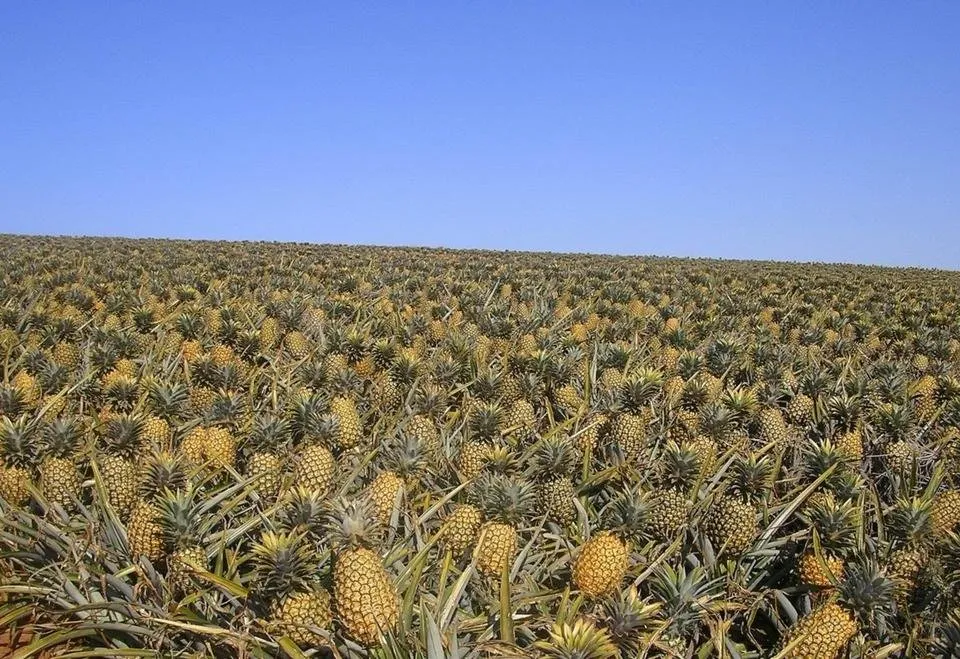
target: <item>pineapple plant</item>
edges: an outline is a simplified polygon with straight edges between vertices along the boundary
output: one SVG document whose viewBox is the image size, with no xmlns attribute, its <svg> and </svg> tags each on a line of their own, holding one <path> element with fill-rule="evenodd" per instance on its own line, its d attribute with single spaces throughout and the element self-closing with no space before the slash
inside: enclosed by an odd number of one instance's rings
<svg viewBox="0 0 960 659">
<path fill-rule="evenodd" d="M 72 506 L 74 501 L 80 498 L 82 478 L 80 450 L 79 446 L 82 438 L 82 429 L 80 424 L 74 417 L 57 418 L 45 428 L 42 451 L 43 457 L 39 466 L 39 486 L 48 501 L 66 507 Z"/>
<path fill-rule="evenodd" d="M 143 420 L 139 415 L 123 414 L 110 419 L 102 429 L 98 442 L 100 451 L 97 460 L 103 485 L 109 504 L 122 518 L 128 515 L 137 499 L 139 483 L 139 474 L 138 461 L 144 449 L 142 444 Z"/>
<path fill-rule="evenodd" d="M 36 465 L 40 455 L 40 447 L 36 421 L 25 415 L 12 419 L 4 417 L 0 420 L 0 471 L 0 496 L 13 506 L 23 506 L 29 498 L 29 488 L 32 484 Z"/>
<path fill-rule="evenodd" d="M 349 500 L 336 500 L 329 514 L 329 531 L 334 548 L 333 591 L 336 617 L 348 635 L 363 645 L 370 646 L 376 645 L 382 636 L 393 630 L 399 621 L 400 597 L 376 550 L 383 529 L 377 524 L 372 502 L 365 498 Z"/>
<path fill-rule="evenodd" d="M 516 553 L 520 526 L 530 513 L 535 499 L 533 485 L 521 478 L 496 474 L 486 474 L 472 484 L 471 495 L 477 506 L 481 509 L 486 520 L 480 529 L 474 553 L 478 571 L 484 576 L 498 576 L 512 565 Z"/>
</svg>

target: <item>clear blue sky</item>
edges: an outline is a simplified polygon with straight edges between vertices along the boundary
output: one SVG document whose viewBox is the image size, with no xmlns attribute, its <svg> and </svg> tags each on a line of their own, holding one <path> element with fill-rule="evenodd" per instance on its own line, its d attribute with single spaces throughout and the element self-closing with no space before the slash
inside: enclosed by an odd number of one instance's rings
<svg viewBox="0 0 960 659">
<path fill-rule="evenodd" d="M 288 240 L 910 264 L 960 268 L 960 2 L 392 2 L 0 2 L 0 232 Z"/>
</svg>

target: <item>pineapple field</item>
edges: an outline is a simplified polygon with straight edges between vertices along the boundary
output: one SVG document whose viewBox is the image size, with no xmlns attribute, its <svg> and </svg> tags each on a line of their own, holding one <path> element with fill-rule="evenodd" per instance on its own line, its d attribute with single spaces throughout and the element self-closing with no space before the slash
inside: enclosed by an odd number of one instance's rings
<svg viewBox="0 0 960 659">
<path fill-rule="evenodd" d="M 0 356 L 0 657 L 512 657 L 857 658 L 960 657 L 960 273 L 858 266 L 288 244 L 0 236 Z"/>
</svg>

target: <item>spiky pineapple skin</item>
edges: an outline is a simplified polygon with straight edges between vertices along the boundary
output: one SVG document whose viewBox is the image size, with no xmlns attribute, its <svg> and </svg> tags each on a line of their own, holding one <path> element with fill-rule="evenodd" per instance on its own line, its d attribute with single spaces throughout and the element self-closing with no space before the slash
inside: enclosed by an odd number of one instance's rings
<svg viewBox="0 0 960 659">
<path fill-rule="evenodd" d="M 439 542 L 455 556 L 459 556 L 473 547 L 478 537 L 483 521 L 483 516 L 480 510 L 471 504 L 462 504 L 457 506 L 445 520 L 440 532 Z"/>
<path fill-rule="evenodd" d="M 835 659 L 857 632 L 858 626 L 853 616 L 838 604 L 831 602 L 815 610 L 808 616 L 798 621 L 784 640 L 783 647 L 787 648 L 792 641 L 797 641 L 796 645 L 782 656 L 792 659 Z"/>
<path fill-rule="evenodd" d="M 39 483 L 45 497 L 50 501 L 66 507 L 79 497 L 82 480 L 81 473 L 73 459 L 52 457 L 46 459 L 41 463 Z"/>
<path fill-rule="evenodd" d="M 548 517 L 561 525 L 570 524 L 576 517 L 576 509 L 574 501 L 576 494 L 574 486 L 570 478 L 562 475 L 555 475 L 544 480 L 538 484 L 538 499 Z"/>
<path fill-rule="evenodd" d="M 750 547 L 758 531 L 755 508 L 749 504 L 729 496 L 723 496 L 714 503 L 709 512 L 705 522 L 704 529 L 717 551 L 722 551 L 731 555 L 740 555 Z"/>
<path fill-rule="evenodd" d="M 312 444 L 302 450 L 296 463 L 294 471 L 294 483 L 305 487 L 311 490 L 323 493 L 328 492 L 333 486 L 337 468 L 337 461 L 331 452 L 325 447 L 319 444 Z"/>
<path fill-rule="evenodd" d="M 132 462 L 119 457 L 110 455 L 101 457 L 100 463 L 103 482 L 108 498 L 109 504 L 123 517 L 130 513 L 133 505 L 138 499 L 139 473 L 136 465 Z"/>
<path fill-rule="evenodd" d="M 362 424 L 355 403 L 348 398 L 336 397 L 330 402 L 330 411 L 338 420 L 338 428 L 335 439 L 338 447 L 342 450 L 350 449 L 359 445 L 362 439 Z"/>
<path fill-rule="evenodd" d="M 328 646 L 327 638 L 314 629 L 330 632 L 333 616 L 330 593 L 322 588 L 305 592 L 297 592 L 288 596 L 273 609 L 271 625 L 277 635 L 286 635 L 303 649 Z"/>
<path fill-rule="evenodd" d="M 624 543 L 612 533 L 601 533 L 587 541 L 580 550 L 573 567 L 572 574 L 573 583 L 586 597 L 595 598 L 609 593 L 618 588 L 626 573 L 628 566 L 628 552 Z"/>
<path fill-rule="evenodd" d="M 388 525 L 395 507 L 396 497 L 403 487 L 403 480 L 395 473 L 391 471 L 380 472 L 370 484 L 369 489 L 370 496 L 373 502 L 380 524 Z"/>
<path fill-rule="evenodd" d="M 0 496 L 14 506 L 23 506 L 29 499 L 29 492 L 28 487 L 32 479 L 31 474 L 29 470 L 21 467 L 6 467 L 0 466 Z"/>
<path fill-rule="evenodd" d="M 159 560 L 163 555 L 163 548 L 162 528 L 159 523 L 159 513 L 154 506 L 146 502 L 140 502 L 131 512 L 127 525 L 127 532 L 131 555 L 135 557 L 144 556 L 154 562 Z"/>
<path fill-rule="evenodd" d="M 391 631 L 399 621 L 400 599 L 378 556 L 367 548 L 359 547 L 347 551 L 337 556 L 333 576 L 333 590 L 337 617 L 347 633 L 362 644 L 369 646 L 376 644 L 381 635 Z"/>
<path fill-rule="evenodd" d="M 517 531 L 512 525 L 492 521 L 484 524 L 481 529 L 479 541 L 475 548 L 475 555 L 479 572 L 486 576 L 497 576 L 512 563 L 517 547 Z"/>
</svg>

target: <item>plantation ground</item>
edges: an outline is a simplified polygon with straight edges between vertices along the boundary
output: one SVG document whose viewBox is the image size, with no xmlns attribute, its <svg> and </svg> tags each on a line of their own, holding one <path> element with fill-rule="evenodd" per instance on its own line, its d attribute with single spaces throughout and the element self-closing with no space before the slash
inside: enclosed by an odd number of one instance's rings
<svg viewBox="0 0 960 659">
<path fill-rule="evenodd" d="M 951 657 L 960 654 L 960 314 L 960 273 L 853 266 L 281 244 L 1 236 L 0 291 L 0 602 L 0 639 L 19 638 L 23 656 L 43 643 L 66 656 L 105 656 L 120 650 L 137 656 L 616 657 Z"/>
</svg>

